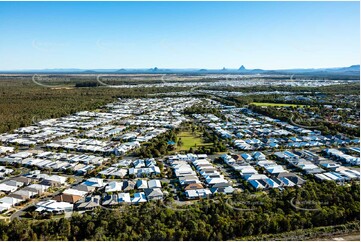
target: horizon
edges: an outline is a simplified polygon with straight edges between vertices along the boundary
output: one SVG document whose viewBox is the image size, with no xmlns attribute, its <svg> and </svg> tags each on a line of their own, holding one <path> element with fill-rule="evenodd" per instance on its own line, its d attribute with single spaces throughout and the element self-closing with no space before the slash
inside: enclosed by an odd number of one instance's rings
<svg viewBox="0 0 361 242">
<path fill-rule="evenodd" d="M 0 69 L 0 72 L 8 72 L 15 71 L 13 72 L 32 71 L 40 71 L 63 70 L 77 70 L 84 71 L 107 70 L 150 70 L 156 68 L 161 71 L 162 70 L 188 70 L 190 71 L 207 70 L 211 71 L 222 70 L 225 68 L 225 70 L 239 70 L 240 67 L 236 68 L 229 68 L 225 67 L 219 68 L 204 68 L 200 67 L 180 68 L 174 67 L 176 68 L 151 67 L 129 68 L 120 67 L 118 68 L 75 68 L 70 67 L 68 68 L 55 68 L 33 69 L 20 69 L 4 70 Z M 249 71 L 253 70 L 276 71 L 299 70 L 315 70 L 330 69 L 345 68 L 357 66 L 360 67 L 360 64 L 352 64 L 354 65 L 346 66 L 339 66 L 325 67 L 301 68 L 303 67 L 290 68 L 284 69 L 286 68 L 276 69 L 271 69 L 253 68 L 251 69 L 244 65 L 240 65 L 245 67 L 245 70 Z"/>
<path fill-rule="evenodd" d="M 255 69 L 272 70 L 337 68 L 359 65 L 360 51 L 360 2 L 101 2 L 0 2 L 0 31 L 4 34 L 0 42 L 0 71 L 8 71 L 58 69 L 147 69 L 156 67 L 160 69 L 199 69 L 218 70 L 223 68 L 238 69 L 242 64 L 249 70 Z"/>
</svg>

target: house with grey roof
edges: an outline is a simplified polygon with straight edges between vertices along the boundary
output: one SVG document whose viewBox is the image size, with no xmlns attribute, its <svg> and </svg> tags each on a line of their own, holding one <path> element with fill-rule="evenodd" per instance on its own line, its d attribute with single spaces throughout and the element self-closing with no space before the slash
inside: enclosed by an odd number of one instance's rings
<svg viewBox="0 0 361 242">
<path fill-rule="evenodd" d="M 147 188 L 149 189 L 144 189 L 144 192 L 148 200 L 148 201 L 155 200 L 163 200 L 163 193 L 160 188 Z"/>
</svg>

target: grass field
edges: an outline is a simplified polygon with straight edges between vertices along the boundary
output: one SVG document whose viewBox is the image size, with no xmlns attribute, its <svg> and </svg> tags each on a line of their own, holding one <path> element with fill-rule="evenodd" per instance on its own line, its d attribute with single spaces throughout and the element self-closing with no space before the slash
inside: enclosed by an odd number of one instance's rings
<svg viewBox="0 0 361 242">
<path fill-rule="evenodd" d="M 294 107 L 298 106 L 303 107 L 304 105 L 291 104 L 277 103 L 266 103 L 252 102 L 254 103 L 250 103 L 257 106 L 290 106 Z"/>
<path fill-rule="evenodd" d="M 190 132 L 181 132 L 178 136 L 179 139 L 180 137 L 183 143 L 184 144 L 180 147 L 177 147 L 177 151 L 185 150 L 188 151 L 191 147 L 193 148 L 203 146 L 210 146 L 213 144 L 211 143 L 204 143 L 203 140 L 199 134 L 193 134 Z"/>
</svg>

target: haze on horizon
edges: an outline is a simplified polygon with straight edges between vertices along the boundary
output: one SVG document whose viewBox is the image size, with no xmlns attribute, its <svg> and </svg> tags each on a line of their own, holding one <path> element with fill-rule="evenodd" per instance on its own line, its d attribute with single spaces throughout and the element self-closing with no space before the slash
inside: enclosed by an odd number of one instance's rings
<svg viewBox="0 0 361 242">
<path fill-rule="evenodd" d="M 356 2 L 100 2 L 0 2 L 0 31 L 3 35 L 0 39 L 0 70 L 47 69 L 58 68 L 105 69 L 130 68 L 206 68 L 210 69 L 237 68 L 244 64 L 246 68 L 278 69 L 344 67 L 360 63 L 360 2 Z"/>
</svg>

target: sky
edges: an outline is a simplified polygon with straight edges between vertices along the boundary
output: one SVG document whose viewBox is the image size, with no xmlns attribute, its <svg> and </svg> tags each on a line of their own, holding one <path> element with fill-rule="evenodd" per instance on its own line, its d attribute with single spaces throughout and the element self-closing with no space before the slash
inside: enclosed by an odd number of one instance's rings
<svg viewBox="0 0 361 242">
<path fill-rule="evenodd" d="M 135 68 L 205 68 L 209 69 L 238 68 L 243 65 L 248 69 L 260 68 L 269 69 L 343 67 L 360 63 L 360 2 L 0 2 L 0 70 L 48 69 L 55 68 L 106 69 Z"/>
</svg>

